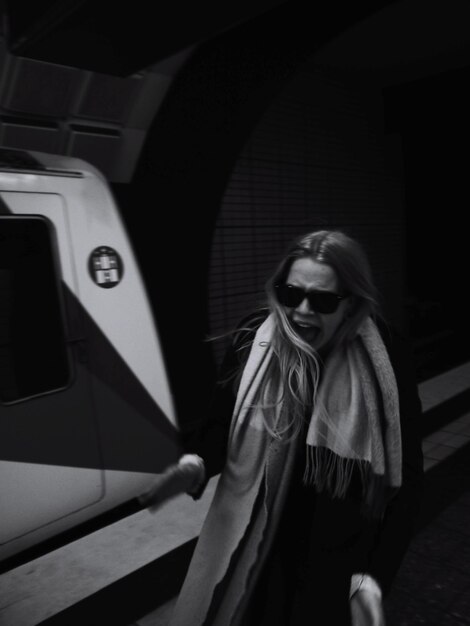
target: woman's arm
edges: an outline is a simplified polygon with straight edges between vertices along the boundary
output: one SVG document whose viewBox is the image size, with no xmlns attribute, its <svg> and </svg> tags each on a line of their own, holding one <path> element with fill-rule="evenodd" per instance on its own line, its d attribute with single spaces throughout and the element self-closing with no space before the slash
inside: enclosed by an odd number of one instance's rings
<svg viewBox="0 0 470 626">
<path fill-rule="evenodd" d="M 244 318 L 237 328 L 232 340 L 225 353 L 219 372 L 218 378 L 203 426 L 197 431 L 184 440 L 184 448 L 187 454 L 195 454 L 203 459 L 205 468 L 205 478 L 200 487 L 190 494 L 195 499 L 199 499 L 203 493 L 209 479 L 221 472 L 224 466 L 227 453 L 228 437 L 240 376 L 247 358 L 257 329 L 266 316 L 266 312 L 261 311 Z"/>
</svg>

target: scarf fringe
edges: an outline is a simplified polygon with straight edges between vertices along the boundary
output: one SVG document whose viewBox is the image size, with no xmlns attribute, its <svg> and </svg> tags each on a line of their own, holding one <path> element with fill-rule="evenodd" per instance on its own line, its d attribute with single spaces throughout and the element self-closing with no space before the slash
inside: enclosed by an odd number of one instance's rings
<svg viewBox="0 0 470 626">
<path fill-rule="evenodd" d="M 359 471 L 363 485 L 367 484 L 370 473 L 370 462 L 341 457 L 336 454 L 327 448 L 313 446 L 307 445 L 306 463 L 304 475 L 304 484 L 309 485 L 314 485 L 318 492 L 326 491 L 334 498 L 344 498 L 350 486 L 355 470 Z"/>
<path fill-rule="evenodd" d="M 343 499 L 350 487 L 354 475 L 357 471 L 360 480 L 362 489 L 362 500 L 361 513 L 368 519 L 374 520 L 382 518 L 386 506 L 397 490 L 387 488 L 384 477 L 373 473 L 371 465 L 368 461 L 340 457 L 328 448 L 316 447 L 306 444 L 306 464 L 303 478 L 304 484 L 314 486 L 318 493 L 327 492 L 332 498 Z"/>
</svg>

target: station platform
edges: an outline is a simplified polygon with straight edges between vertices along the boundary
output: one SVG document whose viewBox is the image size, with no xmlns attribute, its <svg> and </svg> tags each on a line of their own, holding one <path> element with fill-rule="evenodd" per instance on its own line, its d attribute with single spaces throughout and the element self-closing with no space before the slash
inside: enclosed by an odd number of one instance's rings
<svg viewBox="0 0 470 626">
<path fill-rule="evenodd" d="M 0 626 L 167 626 L 176 597 L 218 479 L 214 476 L 201 500 L 195 503 L 189 496 L 180 496 L 168 502 L 158 512 L 139 511 L 120 521 L 2 575 L 0 582 Z M 470 361 L 419 384 L 419 389 L 424 411 L 423 450 L 425 458 L 425 490 L 418 529 L 385 603 L 387 626 L 459 626 L 470 625 L 470 454 Z"/>
</svg>

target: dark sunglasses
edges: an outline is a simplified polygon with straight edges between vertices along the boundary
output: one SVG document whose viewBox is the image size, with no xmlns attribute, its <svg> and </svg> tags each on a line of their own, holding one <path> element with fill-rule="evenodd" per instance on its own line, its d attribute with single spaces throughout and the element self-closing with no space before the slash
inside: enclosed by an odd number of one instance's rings
<svg viewBox="0 0 470 626">
<path fill-rule="evenodd" d="M 306 291 L 300 287 L 287 284 L 276 284 L 275 291 L 278 302 L 282 305 L 294 308 L 298 307 L 306 297 L 311 310 L 323 314 L 330 314 L 336 311 L 341 301 L 347 297 L 347 295 L 339 295 L 335 293 L 326 291 Z"/>
</svg>

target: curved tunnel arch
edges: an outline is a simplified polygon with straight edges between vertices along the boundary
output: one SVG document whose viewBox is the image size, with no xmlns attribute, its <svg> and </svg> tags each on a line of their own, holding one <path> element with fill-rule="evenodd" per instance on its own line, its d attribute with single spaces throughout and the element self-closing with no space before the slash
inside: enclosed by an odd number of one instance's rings
<svg viewBox="0 0 470 626">
<path fill-rule="evenodd" d="M 203 418 L 214 381 L 215 365 L 211 347 L 205 340 L 209 331 L 208 298 L 208 272 L 215 225 L 222 198 L 237 157 L 262 115 L 303 63 L 328 40 L 356 21 L 380 8 L 376 5 L 373 11 L 364 3 L 350 7 L 316 7 L 313 16 L 310 3 L 285 3 L 269 13 L 224 33 L 200 46 L 177 75 L 150 128 L 131 184 L 118 192 L 124 219 L 135 243 L 136 254 L 144 274 L 159 328 L 180 423 L 184 428 Z"/>
</svg>

